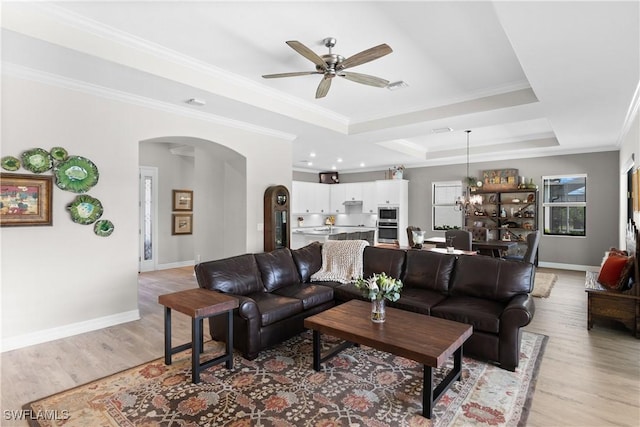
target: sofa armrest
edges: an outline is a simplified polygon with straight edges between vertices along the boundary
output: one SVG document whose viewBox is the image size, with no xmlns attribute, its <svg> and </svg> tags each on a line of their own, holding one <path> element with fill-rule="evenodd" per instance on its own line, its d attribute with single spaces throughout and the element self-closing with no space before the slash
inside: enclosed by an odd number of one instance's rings
<svg viewBox="0 0 640 427">
<path fill-rule="evenodd" d="M 228 294 L 238 299 L 239 301 L 238 313 L 241 318 L 251 321 L 251 320 L 260 318 L 260 313 L 257 304 L 254 299 L 246 296 L 234 295 Z"/>
<path fill-rule="evenodd" d="M 532 297 L 528 294 L 521 294 L 513 297 L 506 306 L 500 318 L 501 325 L 512 325 L 516 327 L 523 327 L 529 324 L 533 317 L 535 312 L 535 305 Z"/>
</svg>

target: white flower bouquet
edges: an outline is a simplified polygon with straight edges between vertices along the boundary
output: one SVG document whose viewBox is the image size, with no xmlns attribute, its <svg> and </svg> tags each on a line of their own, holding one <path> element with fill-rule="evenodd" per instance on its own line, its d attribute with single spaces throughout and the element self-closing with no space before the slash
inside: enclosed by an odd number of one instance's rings
<svg viewBox="0 0 640 427">
<path fill-rule="evenodd" d="M 360 278 L 356 281 L 355 286 L 362 291 L 365 297 L 372 300 L 379 300 L 386 299 L 390 301 L 396 301 L 399 299 L 401 290 L 403 285 L 401 280 L 390 277 L 384 273 L 376 274 L 367 279 Z"/>
</svg>

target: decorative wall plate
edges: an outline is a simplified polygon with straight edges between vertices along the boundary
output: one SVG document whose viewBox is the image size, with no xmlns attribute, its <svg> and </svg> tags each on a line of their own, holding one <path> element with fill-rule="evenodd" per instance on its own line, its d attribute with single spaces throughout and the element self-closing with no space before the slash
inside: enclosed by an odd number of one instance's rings
<svg viewBox="0 0 640 427">
<path fill-rule="evenodd" d="M 56 178 L 56 184 L 60 189 L 77 193 L 84 193 L 97 184 L 99 176 L 98 170 L 95 164 L 88 159 L 78 156 L 70 156 L 68 159 L 57 164 L 54 169 L 54 173 Z"/>
<path fill-rule="evenodd" d="M 106 220 L 99 220 L 95 222 L 94 227 L 94 233 L 99 236 L 104 237 L 110 236 L 114 230 L 114 226 L 112 222 L 109 220 L 104 219 Z"/>
<path fill-rule="evenodd" d="M 15 171 L 19 169 L 21 165 L 21 163 L 19 159 L 15 157 L 11 156 L 3 156 L 0 162 L 2 168 L 8 171 Z"/>
<path fill-rule="evenodd" d="M 53 147 L 50 152 L 52 158 L 56 161 L 63 161 L 67 159 L 68 155 L 68 154 L 67 150 L 61 147 Z"/>
<path fill-rule="evenodd" d="M 41 148 L 34 148 L 36 149 L 29 150 L 22 153 L 22 164 L 24 168 L 34 173 L 42 173 L 52 169 L 53 163 L 50 153 L 45 150 Z"/>
<path fill-rule="evenodd" d="M 100 218 L 103 212 L 103 207 L 100 201 L 97 199 L 87 195 L 76 196 L 75 200 L 67 207 L 70 213 L 72 220 L 77 223 L 86 225 L 94 222 L 99 218 Z"/>
</svg>

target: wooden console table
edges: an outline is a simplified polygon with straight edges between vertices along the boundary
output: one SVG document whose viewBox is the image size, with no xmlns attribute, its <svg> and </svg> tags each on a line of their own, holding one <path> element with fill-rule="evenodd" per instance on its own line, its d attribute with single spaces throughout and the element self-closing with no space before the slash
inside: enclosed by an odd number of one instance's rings
<svg viewBox="0 0 640 427">
<path fill-rule="evenodd" d="M 588 330 L 592 329 L 595 319 L 607 319 L 616 321 L 621 323 L 630 330 L 636 338 L 640 338 L 640 295 L 638 295 L 638 288 L 639 284 L 635 283 L 633 288 L 625 292 L 610 290 L 604 287 L 597 282 L 598 272 L 586 271 L 585 289 L 588 300 L 588 322 L 587 326 Z"/>
<path fill-rule="evenodd" d="M 165 365 L 172 365 L 172 355 L 187 349 L 192 349 L 192 382 L 197 384 L 200 380 L 200 372 L 209 367 L 224 361 L 227 369 L 233 369 L 233 310 L 240 305 L 236 298 L 217 292 L 200 288 L 196 288 L 159 296 L 158 302 L 165 306 L 164 323 Z M 225 354 L 200 364 L 200 355 L 203 351 L 203 319 L 226 312 L 228 314 L 227 319 L 226 350 Z M 192 317 L 192 342 L 175 347 L 171 346 L 171 309 L 175 310 Z"/>
</svg>

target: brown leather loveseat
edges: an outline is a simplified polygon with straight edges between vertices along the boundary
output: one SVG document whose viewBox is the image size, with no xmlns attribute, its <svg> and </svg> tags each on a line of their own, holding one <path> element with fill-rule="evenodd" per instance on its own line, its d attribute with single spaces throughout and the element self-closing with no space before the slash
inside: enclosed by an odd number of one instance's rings
<svg viewBox="0 0 640 427">
<path fill-rule="evenodd" d="M 533 286 L 534 268 L 531 264 L 482 256 L 459 256 L 419 250 L 402 250 L 368 246 L 364 249 L 363 276 L 384 272 L 403 281 L 404 286 L 399 301 L 389 302 L 390 306 L 473 325 L 474 332 L 464 345 L 465 354 L 499 364 L 503 369 L 514 370 L 518 364 L 522 328 L 532 320 L 535 310 L 533 300 L 529 293 Z M 320 269 L 322 261 L 322 246 L 317 242 L 296 250 L 280 249 L 269 253 L 251 254 L 198 264 L 195 268 L 199 286 L 237 296 L 241 303 L 234 316 L 234 344 L 249 359 L 256 357 L 260 349 L 276 344 L 303 331 L 303 318 L 354 298 L 364 299 L 363 295 L 354 285 L 334 282 L 310 282 L 311 275 Z M 226 325 L 223 319 L 212 318 L 210 322 L 213 339 L 223 339 Z"/>
</svg>

